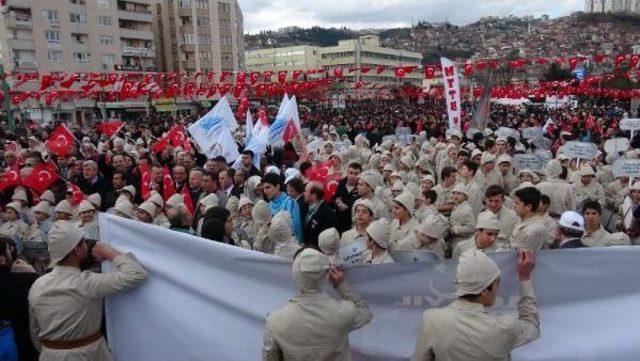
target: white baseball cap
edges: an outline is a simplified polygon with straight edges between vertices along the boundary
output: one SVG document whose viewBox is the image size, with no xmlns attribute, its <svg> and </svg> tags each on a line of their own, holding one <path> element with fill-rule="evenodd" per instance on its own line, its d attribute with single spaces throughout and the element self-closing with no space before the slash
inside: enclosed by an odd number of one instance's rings
<svg viewBox="0 0 640 361">
<path fill-rule="evenodd" d="M 562 214 L 558 223 L 560 226 L 578 231 L 584 231 L 584 221 L 582 216 L 576 212 L 572 211 L 567 211 Z"/>
</svg>

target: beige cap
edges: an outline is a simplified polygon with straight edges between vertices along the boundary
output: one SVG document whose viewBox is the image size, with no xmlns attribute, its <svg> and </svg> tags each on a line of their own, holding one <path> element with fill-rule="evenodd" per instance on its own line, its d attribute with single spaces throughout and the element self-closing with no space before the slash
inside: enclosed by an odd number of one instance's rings
<svg viewBox="0 0 640 361">
<path fill-rule="evenodd" d="M 398 191 L 402 192 L 404 189 L 404 184 L 401 182 L 403 181 L 395 181 L 391 188 L 391 191 Z"/>
<path fill-rule="evenodd" d="M 504 154 L 497 158 L 497 164 L 506 163 L 512 164 L 512 157 L 506 154 Z"/>
<path fill-rule="evenodd" d="M 470 158 L 472 159 L 478 156 L 482 156 L 483 152 L 482 151 L 478 149 L 474 149 L 471 154 Z"/>
<path fill-rule="evenodd" d="M 27 194 L 25 190 L 22 188 L 16 188 L 11 199 L 13 201 L 21 201 L 28 202 Z"/>
<path fill-rule="evenodd" d="M 629 190 L 640 190 L 640 181 L 637 181 L 633 183 L 629 188 Z"/>
<path fill-rule="evenodd" d="M 239 209 L 239 198 L 235 196 L 230 196 L 232 197 L 229 197 L 225 206 L 226 209 L 233 215 L 237 214 L 237 213 Z"/>
<path fill-rule="evenodd" d="M 370 200 L 369 199 L 359 198 L 354 202 L 353 209 L 355 213 L 355 208 L 360 205 L 365 207 L 370 210 L 373 215 L 374 220 L 376 217 L 376 212 L 374 203 Z"/>
<path fill-rule="evenodd" d="M 388 221 L 384 218 L 377 220 L 373 222 L 367 227 L 366 232 L 375 243 L 383 249 L 387 249 L 389 246 L 390 226 Z"/>
<path fill-rule="evenodd" d="M 387 171 L 394 172 L 393 166 L 390 164 L 386 164 L 383 169 L 383 171 Z"/>
<path fill-rule="evenodd" d="M 51 260 L 51 266 L 55 265 L 67 256 L 79 243 L 83 238 L 83 232 L 74 223 L 67 221 L 61 221 L 63 220 L 54 222 L 54 223 L 48 234 L 48 249 Z"/>
<path fill-rule="evenodd" d="M 359 176 L 360 179 L 367 184 L 372 188 L 375 190 L 375 189 L 383 184 L 383 179 L 382 177 L 378 172 L 370 170 L 369 170 L 362 172 Z"/>
<path fill-rule="evenodd" d="M 452 191 L 452 192 L 461 193 L 466 195 L 469 196 L 468 189 L 468 188 L 465 184 L 460 182 L 455 185 Z"/>
<path fill-rule="evenodd" d="M 148 199 L 148 201 L 150 201 L 154 203 L 157 207 L 161 208 L 164 206 L 164 202 L 163 198 L 158 192 L 154 191 L 152 191 L 152 193 Z"/>
<path fill-rule="evenodd" d="M 21 203 L 17 202 L 11 202 L 6 205 L 6 208 L 11 208 L 17 212 L 18 213 L 20 213 L 22 209 Z"/>
<path fill-rule="evenodd" d="M 92 203 L 86 200 L 82 200 L 79 205 L 78 208 L 78 213 L 81 213 L 89 211 L 95 211 L 95 208 Z"/>
<path fill-rule="evenodd" d="M 121 202 L 116 202 L 114 209 L 120 213 L 128 218 L 133 218 L 133 206 L 130 202 L 126 201 L 119 201 Z"/>
<path fill-rule="evenodd" d="M 255 222 L 266 222 L 270 221 L 271 217 L 271 214 L 268 205 L 265 201 L 261 200 L 259 200 L 254 206 L 252 210 L 252 217 Z"/>
<path fill-rule="evenodd" d="M 339 253 L 340 245 L 340 235 L 336 229 L 337 228 L 330 228 L 321 232 L 318 237 L 318 245 L 321 251 L 326 255 L 335 255 Z"/>
<path fill-rule="evenodd" d="M 247 197 L 243 195 L 240 198 L 238 205 L 238 210 L 241 210 L 244 206 L 249 204 L 253 205 L 254 203 L 252 200 Z"/>
<path fill-rule="evenodd" d="M 93 205 L 95 206 L 96 210 L 97 210 L 100 208 L 102 199 L 99 193 L 95 193 L 88 195 L 86 199 Z"/>
<path fill-rule="evenodd" d="M 328 276 L 330 267 L 330 262 L 328 257 L 319 251 L 312 248 L 305 248 L 295 257 L 292 268 L 293 278 L 302 292 L 317 292 L 322 290 Z"/>
<path fill-rule="evenodd" d="M 167 207 L 175 207 L 184 206 L 184 197 L 181 193 L 176 193 L 171 196 L 166 202 Z"/>
<path fill-rule="evenodd" d="M 495 162 L 496 158 L 497 157 L 493 154 L 489 152 L 484 152 L 483 154 L 482 152 L 481 163 L 482 164 L 487 164 L 485 163 Z"/>
<path fill-rule="evenodd" d="M 267 233 L 269 240 L 275 243 L 281 243 L 289 241 L 293 236 L 293 223 L 290 213 L 285 211 L 281 211 L 274 216 L 273 217 Z"/>
<path fill-rule="evenodd" d="M 51 207 L 49 203 L 45 201 L 40 201 L 36 206 L 32 207 L 32 211 L 46 214 L 50 216 L 52 215 L 52 211 Z"/>
<path fill-rule="evenodd" d="M 456 281 L 457 288 L 456 293 L 457 296 L 472 295 L 478 295 L 495 281 L 500 275 L 500 271 L 496 263 L 492 260 L 481 250 L 468 250 L 461 255 L 458 263 Z"/>
<path fill-rule="evenodd" d="M 45 193 L 44 191 L 40 197 L 41 202 L 42 201 L 45 201 L 53 203 L 55 203 L 55 194 L 50 190 L 46 190 Z"/>
<path fill-rule="evenodd" d="M 431 185 L 435 185 L 436 183 L 434 177 L 430 174 L 425 175 L 422 179 L 422 181 L 428 180 L 429 181 L 433 184 Z"/>
<path fill-rule="evenodd" d="M 57 204 L 54 210 L 54 212 L 59 213 L 65 213 L 70 215 L 74 215 L 74 212 L 72 207 L 69 201 L 65 199 L 64 199 Z"/>
<path fill-rule="evenodd" d="M 200 205 L 204 205 L 205 209 L 208 209 L 219 205 L 219 199 L 215 193 L 211 193 L 206 196 L 202 198 L 199 202 Z"/>
<path fill-rule="evenodd" d="M 478 214 L 478 218 L 475 229 L 485 229 L 496 230 L 500 231 L 501 229 L 500 221 L 498 219 L 495 214 L 490 211 L 485 211 Z"/>
<path fill-rule="evenodd" d="M 400 204 L 411 214 L 413 214 L 415 207 L 415 199 L 414 195 L 410 192 L 405 191 L 399 195 L 394 198 L 394 201 Z"/>
<path fill-rule="evenodd" d="M 130 193 L 134 198 L 136 194 L 136 190 L 134 186 L 130 185 L 123 187 L 122 192 L 126 192 Z"/>
<path fill-rule="evenodd" d="M 446 218 L 438 214 L 439 215 L 429 215 L 416 227 L 415 231 L 433 238 L 439 239 L 444 237 L 444 236 L 447 231 L 447 222 Z"/>
<path fill-rule="evenodd" d="M 154 217 L 156 213 L 157 209 L 157 207 L 154 203 L 150 201 L 146 201 L 141 204 L 138 208 L 139 211 L 143 211 L 147 213 L 149 216 Z"/>
<path fill-rule="evenodd" d="M 544 174 L 549 177 L 557 177 L 561 175 L 562 173 L 562 167 L 560 161 L 555 159 L 551 159 L 547 164 L 545 168 Z"/>
<path fill-rule="evenodd" d="M 397 171 L 395 171 L 390 174 L 389 178 L 396 177 L 394 178 L 399 178 L 402 182 L 403 180 L 403 174 Z"/>
</svg>

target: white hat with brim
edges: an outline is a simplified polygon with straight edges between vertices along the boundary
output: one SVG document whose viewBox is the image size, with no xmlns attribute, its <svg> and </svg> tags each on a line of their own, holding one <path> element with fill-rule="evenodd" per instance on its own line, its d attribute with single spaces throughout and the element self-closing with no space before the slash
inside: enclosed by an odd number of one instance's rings
<svg viewBox="0 0 640 361">
<path fill-rule="evenodd" d="M 584 231 L 584 220 L 581 215 L 574 211 L 565 211 L 561 216 L 558 222 L 559 226 L 567 228 L 578 231 Z"/>
<path fill-rule="evenodd" d="M 48 202 L 44 201 L 42 201 L 33 207 L 32 206 L 32 211 L 35 212 L 39 212 L 47 215 L 50 216 L 52 215 L 52 211 L 51 207 Z"/>
<path fill-rule="evenodd" d="M 366 229 L 367 233 L 376 244 L 380 247 L 384 249 L 388 249 L 389 245 L 389 241 L 390 231 L 389 223 L 384 217 L 371 223 Z"/>
<path fill-rule="evenodd" d="M 296 177 L 301 174 L 299 170 L 295 168 L 289 168 L 284 172 L 285 178 L 285 184 L 286 184 L 290 181 Z"/>
<path fill-rule="evenodd" d="M 134 186 L 130 185 L 128 186 L 123 187 L 122 192 L 127 192 L 132 195 L 131 196 L 135 197 L 136 193 L 136 190 Z"/>
<path fill-rule="evenodd" d="M 467 196 L 468 197 L 469 195 L 468 188 L 465 184 L 461 183 L 457 183 L 454 187 L 452 191 L 452 193 L 461 193 Z"/>
<path fill-rule="evenodd" d="M 409 213 L 409 214 L 413 214 L 415 207 L 415 199 L 414 195 L 410 192 L 405 191 L 394 198 L 394 201 L 398 203 L 404 207 Z"/>
<path fill-rule="evenodd" d="M 95 210 L 95 208 L 92 203 L 86 200 L 82 200 L 79 205 L 78 208 L 78 213 L 82 213 L 90 211 L 94 212 Z"/>
<path fill-rule="evenodd" d="M 475 229 L 483 229 L 496 230 L 500 231 L 501 227 L 500 222 L 496 215 L 490 211 L 486 211 L 479 214 Z"/>
<path fill-rule="evenodd" d="M 28 202 L 27 194 L 25 190 L 21 188 L 16 188 L 11 199 L 13 201 L 21 201 Z"/>
<path fill-rule="evenodd" d="M 16 213 L 20 213 L 22 209 L 22 207 L 21 203 L 17 202 L 11 202 L 6 205 L 6 208 L 10 208 L 14 210 Z"/>
<path fill-rule="evenodd" d="M 45 193 L 44 191 L 40 197 L 41 202 L 42 201 L 46 201 L 51 203 L 55 203 L 55 194 L 50 190 L 46 190 Z"/>
<path fill-rule="evenodd" d="M 57 204 L 54 210 L 55 213 L 65 213 L 73 216 L 74 212 L 72 207 L 68 200 L 65 199 L 63 200 Z"/>
<path fill-rule="evenodd" d="M 139 211 L 143 211 L 147 213 L 149 216 L 154 217 L 156 213 L 157 209 L 157 207 L 154 203 L 150 201 L 146 201 L 141 204 L 138 208 Z"/>
<path fill-rule="evenodd" d="M 254 202 L 250 199 L 247 197 L 242 195 L 239 200 L 238 206 L 238 210 L 241 210 L 244 206 L 249 205 L 249 204 L 254 205 Z"/>
<path fill-rule="evenodd" d="M 461 255 L 458 263 L 456 279 L 456 296 L 473 295 L 478 295 L 493 283 L 499 277 L 501 272 L 495 262 L 488 257 L 482 250 L 468 250 Z"/>
<path fill-rule="evenodd" d="M 114 209 L 115 211 L 119 212 L 119 214 L 128 218 L 133 218 L 133 206 L 130 202 L 126 201 L 119 201 L 121 202 L 116 202 Z"/>
<path fill-rule="evenodd" d="M 76 225 L 69 221 L 62 220 L 54 222 L 54 223 L 48 234 L 48 249 L 50 256 L 50 265 L 54 266 L 68 255 L 80 242 L 83 238 L 83 232 Z"/>
</svg>

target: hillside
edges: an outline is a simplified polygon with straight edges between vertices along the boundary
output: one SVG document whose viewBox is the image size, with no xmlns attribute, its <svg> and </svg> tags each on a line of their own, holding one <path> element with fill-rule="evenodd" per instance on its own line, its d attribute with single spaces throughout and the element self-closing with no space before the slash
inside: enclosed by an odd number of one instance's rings
<svg viewBox="0 0 640 361">
<path fill-rule="evenodd" d="M 488 17 L 464 26 L 441 23 L 420 22 L 411 28 L 381 29 L 355 31 L 344 28 L 339 29 L 314 27 L 310 29 L 292 28 L 245 36 L 246 48 L 250 49 L 307 44 L 319 46 L 335 45 L 338 40 L 353 38 L 359 35 L 374 33 L 380 35 L 384 46 L 420 51 L 424 56 L 425 63 L 434 63 L 441 55 L 456 59 L 480 58 L 561 57 L 577 55 L 631 53 L 631 46 L 640 45 L 640 17 L 636 15 L 620 14 L 591 14 L 577 13 L 569 16 L 551 19 L 545 16 L 540 18 L 526 17 Z"/>
</svg>

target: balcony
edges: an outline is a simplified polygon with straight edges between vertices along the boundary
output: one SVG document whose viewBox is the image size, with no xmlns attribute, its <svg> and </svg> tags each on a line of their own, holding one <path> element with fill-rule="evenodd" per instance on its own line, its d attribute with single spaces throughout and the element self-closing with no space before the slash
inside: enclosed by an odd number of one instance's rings
<svg viewBox="0 0 640 361">
<path fill-rule="evenodd" d="M 14 67 L 16 70 L 23 71 L 36 70 L 38 69 L 37 64 L 35 60 L 28 60 L 14 59 L 13 61 Z"/>
<path fill-rule="evenodd" d="M 195 52 L 195 44 L 181 44 L 181 47 L 182 51 L 187 52 Z"/>
<path fill-rule="evenodd" d="M 10 8 L 12 8 L 31 9 L 33 5 L 33 1 L 31 0 L 7 0 L 6 2 L 6 6 Z"/>
<path fill-rule="evenodd" d="M 128 46 L 123 46 L 122 48 L 122 52 L 123 56 L 133 56 L 140 57 L 151 58 L 155 57 L 155 48 L 136 47 Z"/>
<path fill-rule="evenodd" d="M 14 50 L 34 50 L 35 48 L 35 43 L 33 39 L 27 39 L 9 38 L 8 41 L 9 48 L 13 49 Z"/>
<path fill-rule="evenodd" d="M 178 15 L 181 17 L 188 17 L 192 16 L 192 9 L 190 8 L 179 7 L 178 10 Z"/>
<path fill-rule="evenodd" d="M 33 29 L 32 20 L 32 16 L 28 15 L 17 14 L 13 16 L 5 16 L 5 23 L 7 24 L 7 28 L 12 29 Z"/>
<path fill-rule="evenodd" d="M 120 37 L 123 38 L 132 39 L 136 39 L 152 41 L 154 40 L 154 36 L 152 31 L 145 31 L 132 29 L 120 28 Z"/>
<path fill-rule="evenodd" d="M 140 12 L 123 10 L 119 10 L 118 13 L 119 19 L 132 21 L 143 22 L 151 23 L 153 21 L 153 17 L 151 13 L 149 12 Z"/>
</svg>

